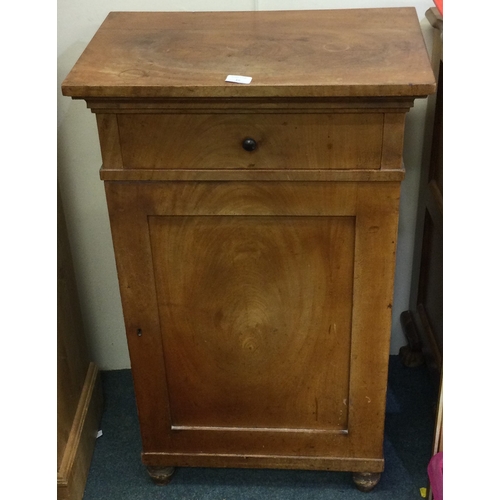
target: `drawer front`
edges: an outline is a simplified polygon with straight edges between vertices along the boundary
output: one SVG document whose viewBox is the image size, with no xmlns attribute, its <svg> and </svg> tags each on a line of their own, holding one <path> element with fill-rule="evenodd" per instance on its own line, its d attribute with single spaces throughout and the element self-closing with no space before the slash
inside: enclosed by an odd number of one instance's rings
<svg viewBox="0 0 500 500">
<path fill-rule="evenodd" d="M 117 116 L 123 168 L 128 169 L 354 169 L 380 169 L 381 164 L 384 117 L 382 113 L 287 114 L 283 113 L 249 114 L 213 114 L 121 114 Z M 244 149 L 243 142 L 247 137 L 255 141 L 256 147 L 252 152 Z"/>
</svg>

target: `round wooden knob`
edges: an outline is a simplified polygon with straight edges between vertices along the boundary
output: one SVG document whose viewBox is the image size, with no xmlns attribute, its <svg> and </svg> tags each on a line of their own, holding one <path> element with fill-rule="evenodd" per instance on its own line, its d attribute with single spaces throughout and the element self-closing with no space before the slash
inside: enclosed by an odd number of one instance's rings
<svg viewBox="0 0 500 500">
<path fill-rule="evenodd" d="M 257 143 L 254 139 L 250 138 L 245 138 L 242 143 L 243 148 L 247 151 L 254 151 L 257 147 Z"/>
</svg>

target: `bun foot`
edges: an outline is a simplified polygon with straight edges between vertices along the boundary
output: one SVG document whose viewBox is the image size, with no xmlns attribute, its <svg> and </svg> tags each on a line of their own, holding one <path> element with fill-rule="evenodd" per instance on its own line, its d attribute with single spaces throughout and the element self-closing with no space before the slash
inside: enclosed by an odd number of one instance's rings
<svg viewBox="0 0 500 500">
<path fill-rule="evenodd" d="M 353 475 L 353 480 L 357 489 L 363 492 L 368 492 L 372 490 L 379 482 L 381 477 L 381 473 L 370 473 L 355 472 Z"/>
<path fill-rule="evenodd" d="M 175 471 L 174 467 L 151 466 L 147 466 L 147 470 L 151 478 L 155 484 L 160 485 L 165 485 L 170 482 Z"/>
</svg>

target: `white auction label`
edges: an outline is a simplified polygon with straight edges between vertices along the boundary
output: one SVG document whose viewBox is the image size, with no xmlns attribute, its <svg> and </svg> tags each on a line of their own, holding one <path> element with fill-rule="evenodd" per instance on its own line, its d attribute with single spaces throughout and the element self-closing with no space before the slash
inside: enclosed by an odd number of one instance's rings
<svg viewBox="0 0 500 500">
<path fill-rule="evenodd" d="M 244 84 L 248 84 L 252 81 L 252 77 L 237 75 L 228 75 L 225 81 L 228 82 Z"/>
</svg>

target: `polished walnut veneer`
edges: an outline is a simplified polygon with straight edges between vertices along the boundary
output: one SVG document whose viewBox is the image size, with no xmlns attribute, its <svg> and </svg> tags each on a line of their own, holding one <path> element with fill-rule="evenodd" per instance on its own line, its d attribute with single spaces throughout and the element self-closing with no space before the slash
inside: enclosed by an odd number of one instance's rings
<svg viewBox="0 0 500 500">
<path fill-rule="evenodd" d="M 352 471 L 358 488 L 369 491 L 376 483 L 384 465 L 382 448 L 394 270 L 405 115 L 416 99 L 434 92 L 435 83 L 414 8 L 322 11 L 186 13 L 110 13 L 63 84 L 64 95 L 85 99 L 97 118 L 103 163 L 100 173 L 105 185 L 143 443 L 143 461 L 156 481 L 167 483 L 175 466 L 307 468 Z M 228 73 L 252 76 L 249 86 L 224 82 Z"/>
</svg>

